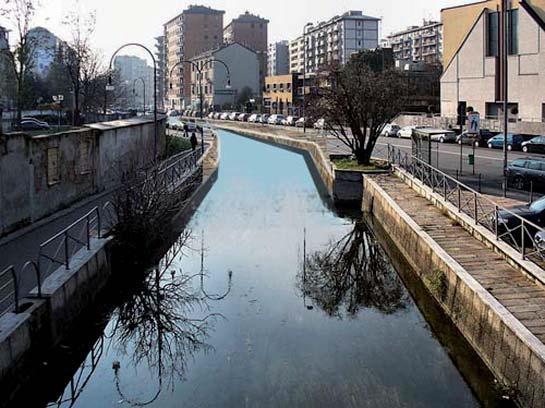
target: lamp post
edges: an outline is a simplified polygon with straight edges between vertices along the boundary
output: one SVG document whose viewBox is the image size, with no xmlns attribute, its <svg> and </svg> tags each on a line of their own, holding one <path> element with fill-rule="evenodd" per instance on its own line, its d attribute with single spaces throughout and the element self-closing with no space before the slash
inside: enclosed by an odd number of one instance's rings
<svg viewBox="0 0 545 408">
<path fill-rule="evenodd" d="M 306 93 L 306 85 L 307 65 L 307 61 L 306 57 L 307 51 L 307 41 L 306 37 L 307 33 L 307 28 L 313 26 L 313 23 L 308 23 L 304 26 L 303 33 L 303 40 L 304 46 L 303 57 L 304 61 L 303 74 L 303 99 L 302 97 L 303 104 L 302 108 L 303 126 L 303 132 L 306 133 L 306 120 L 305 113 L 306 97 L 305 99 Z"/>
<path fill-rule="evenodd" d="M 154 68 L 154 73 L 153 77 L 154 87 L 153 85 L 154 91 L 154 160 L 157 160 L 157 140 L 158 136 L 157 113 L 157 63 L 156 59 L 154 55 L 148 48 L 141 44 L 137 43 L 127 43 L 116 50 L 112 56 L 110 60 L 109 67 L 109 71 L 111 74 L 113 62 L 115 57 L 122 49 L 126 47 L 133 46 L 139 47 L 145 50 L 150 56 L 153 62 Z M 108 78 L 108 85 L 105 90 L 113 90 L 112 79 L 110 74 Z"/>
<path fill-rule="evenodd" d="M 501 41 L 501 54 L 502 78 L 501 82 L 503 102 L 503 132 L 504 136 L 503 145 L 503 164 L 504 186 L 504 195 L 506 194 L 507 186 L 507 180 L 508 152 L 508 128 L 509 124 L 508 85 L 508 65 L 509 47 L 510 43 L 509 39 L 510 32 L 511 2 L 508 0 L 503 0 L 501 14 L 502 30 L 500 31 L 503 35 Z"/>
<path fill-rule="evenodd" d="M 144 117 L 146 114 L 146 84 L 143 78 L 141 77 L 134 79 L 133 84 L 133 95 L 138 96 L 136 93 L 136 83 L 137 81 L 141 81 L 143 86 L 143 111 Z"/>
<path fill-rule="evenodd" d="M 184 63 L 189 64 L 194 68 L 197 74 L 198 78 L 199 95 L 200 107 L 200 114 L 199 114 L 201 121 L 203 118 L 203 106 L 204 100 L 202 84 L 203 70 L 209 63 L 213 62 L 217 62 L 223 65 L 227 72 L 227 83 L 225 88 L 230 90 L 231 86 L 230 71 L 228 65 L 224 61 L 217 59 L 210 59 L 203 64 L 202 69 L 198 64 L 193 61 L 189 60 L 182 60 L 176 63 L 171 69 L 169 73 L 169 87 L 172 91 L 173 88 L 171 79 L 174 69 Z M 205 130 L 201 129 L 201 148 L 203 154 L 204 152 L 204 131 Z"/>
</svg>

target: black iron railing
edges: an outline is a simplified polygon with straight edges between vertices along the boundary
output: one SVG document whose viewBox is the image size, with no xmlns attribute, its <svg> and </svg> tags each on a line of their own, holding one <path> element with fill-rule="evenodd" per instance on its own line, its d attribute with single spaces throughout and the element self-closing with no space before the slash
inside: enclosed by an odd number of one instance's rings
<svg viewBox="0 0 545 408">
<path fill-rule="evenodd" d="M 13 310 L 16 314 L 19 309 L 18 286 L 18 281 L 14 266 L 12 265 L 3 270 L 0 274 L 0 316 L 4 315 L 4 314 Z"/>
<path fill-rule="evenodd" d="M 474 224 L 484 227 L 495 235 L 496 239 L 504 241 L 519 253 L 523 259 L 529 260 L 542 264 L 545 260 L 545 244 L 541 237 L 545 237 L 545 229 L 511 211 L 438 169 L 402 150 L 388 144 L 388 162 L 392 165 L 402 169 L 440 195 L 444 202 L 448 202 L 456 207 L 458 211 L 467 215 L 472 219 Z"/>
</svg>

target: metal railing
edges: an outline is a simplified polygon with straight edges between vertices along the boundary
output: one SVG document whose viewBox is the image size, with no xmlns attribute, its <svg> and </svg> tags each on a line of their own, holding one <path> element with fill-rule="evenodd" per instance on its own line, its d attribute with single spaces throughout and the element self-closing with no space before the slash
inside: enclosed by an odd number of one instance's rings
<svg viewBox="0 0 545 408">
<path fill-rule="evenodd" d="M 39 251 L 37 265 L 39 290 L 41 293 L 41 282 L 55 270 L 63 265 L 67 271 L 70 269 L 70 263 L 74 255 L 82 248 L 91 249 L 91 244 L 92 238 L 101 238 L 101 215 L 97 206 L 86 214 L 44 242 L 39 247 Z"/>
<path fill-rule="evenodd" d="M 0 273 L 0 317 L 6 313 L 10 312 L 14 306 L 13 310 L 16 314 L 19 310 L 18 283 L 17 276 L 13 265 L 11 265 Z"/>
<path fill-rule="evenodd" d="M 441 196 L 443 200 L 455 206 L 459 212 L 463 213 L 470 217 L 475 225 L 482 226 L 494 234 L 497 240 L 501 240 L 507 243 L 521 255 L 522 259 L 530 260 L 537 263 L 545 262 L 545 245 L 539 245 L 536 241 L 536 234 L 543 233 L 545 229 L 511 211 L 438 169 L 402 150 L 388 144 L 388 162 L 392 165 L 399 167 L 420 181 Z"/>
</svg>

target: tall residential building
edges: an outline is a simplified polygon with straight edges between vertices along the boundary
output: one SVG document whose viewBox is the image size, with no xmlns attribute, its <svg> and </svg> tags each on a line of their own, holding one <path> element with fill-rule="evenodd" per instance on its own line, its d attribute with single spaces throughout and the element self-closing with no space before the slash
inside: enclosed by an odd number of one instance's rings
<svg viewBox="0 0 545 408">
<path fill-rule="evenodd" d="M 231 107 L 236 104 L 239 96 L 245 93 L 255 97 L 260 94 L 259 73 L 259 62 L 256 52 L 239 43 L 230 43 L 213 50 L 208 51 L 191 59 L 203 72 L 202 84 L 203 90 L 203 112 L 210 110 L 219 110 L 227 105 Z M 198 72 L 193 67 L 192 74 L 192 105 L 198 109 L 200 105 L 200 96 Z M 226 68 L 223 63 L 229 67 L 229 76 Z M 224 62 L 213 62 L 214 58 Z"/>
<path fill-rule="evenodd" d="M 11 68 L 6 58 L 0 58 L 0 109 L 5 108 L 11 107 L 13 103 L 11 96 L 13 89 L 13 83 L 12 79 Z M 0 25 L 0 50 L 3 50 L 9 48 L 9 31 Z M 2 126 L 1 122 L 0 126 Z"/>
<path fill-rule="evenodd" d="M 62 47 L 64 43 L 55 35 L 50 31 L 42 27 L 36 27 L 29 30 L 28 35 L 34 49 L 32 55 L 32 64 L 31 69 L 34 74 L 43 78 L 48 75 L 49 69 L 55 58 L 56 54 L 60 47 Z"/>
<path fill-rule="evenodd" d="M 400 32 L 394 33 L 387 37 L 394 53 L 394 59 L 397 61 L 414 62 L 424 62 L 432 64 L 440 64 L 442 59 L 443 43 L 443 27 L 440 22 L 424 20 L 422 26 L 412 26 L 405 30 Z"/>
<path fill-rule="evenodd" d="M 288 41 L 282 41 L 278 42 L 269 44 L 268 57 L 268 63 L 267 76 L 287 75 L 290 71 L 290 66 L 289 45 Z"/>
<path fill-rule="evenodd" d="M 289 65 L 290 69 L 289 73 L 299 73 L 303 72 L 304 66 L 304 40 L 303 36 L 301 36 L 289 42 L 289 56 L 290 60 Z"/>
<path fill-rule="evenodd" d="M 306 53 L 306 72 L 311 73 L 317 72 L 321 68 L 333 63 L 345 64 L 350 59 L 351 55 L 365 49 L 376 49 L 379 44 L 379 25 L 380 19 L 365 15 L 360 11 L 349 11 L 339 16 L 336 16 L 326 22 L 322 22 L 309 26 L 304 37 L 300 41 L 306 41 L 306 50 L 303 43 L 304 54 L 296 53 L 295 43 L 292 48 L 290 67 L 294 73 L 294 66 L 301 66 L 301 56 L 304 60 Z"/>
<path fill-rule="evenodd" d="M 527 0 L 515 0 L 511 1 L 512 11 L 501 12 L 502 0 L 489 0 L 443 9 L 441 15 L 443 25 L 444 43 L 443 60 L 444 72 L 441 78 L 441 112 L 443 117 L 456 117 L 458 106 L 472 107 L 488 119 L 503 119 L 503 73 L 501 61 L 505 57 L 508 61 L 508 78 L 509 118 L 517 123 L 520 133 L 533 133 L 530 123 L 525 131 L 521 130 L 522 123 L 545 121 L 545 40 L 545 4 Z M 507 48 L 502 46 L 503 26 L 509 26 L 509 39 Z"/>
<path fill-rule="evenodd" d="M 126 107 L 129 107 L 141 109 L 144 105 L 148 106 L 153 103 L 153 67 L 149 66 L 146 60 L 135 56 L 121 55 L 114 58 L 114 69 L 119 72 L 119 78 L 126 88 Z M 145 102 L 144 99 L 144 84 L 145 86 Z"/>
<path fill-rule="evenodd" d="M 265 82 L 265 77 L 267 73 L 268 35 L 268 26 L 269 20 L 260 17 L 246 12 L 237 18 L 233 19 L 229 25 L 225 27 L 223 36 L 225 43 L 231 43 L 236 42 L 254 50 L 257 54 L 260 64 L 260 89 L 263 89 Z"/>
<path fill-rule="evenodd" d="M 154 37 L 156 41 L 155 46 L 155 56 L 157 64 L 157 101 L 158 109 L 163 110 L 164 108 L 164 102 L 167 89 L 166 88 L 166 60 L 165 37 L 163 36 Z"/>
<path fill-rule="evenodd" d="M 9 48 L 9 35 L 8 30 L 1 26 L 0 27 L 0 50 L 6 49 Z"/>
<path fill-rule="evenodd" d="M 217 48 L 223 43 L 223 16 L 226 12 L 199 5 L 191 5 L 180 14 L 169 21 L 164 26 L 165 46 L 166 58 L 165 75 L 167 83 L 166 106 L 179 109 L 188 106 L 191 100 L 191 64 L 181 62 L 209 50 Z"/>
</svg>

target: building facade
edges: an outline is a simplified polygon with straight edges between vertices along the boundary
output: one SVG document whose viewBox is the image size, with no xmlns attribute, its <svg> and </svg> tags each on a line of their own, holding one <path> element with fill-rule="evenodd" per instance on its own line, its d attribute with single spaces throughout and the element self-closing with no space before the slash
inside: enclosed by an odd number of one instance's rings
<svg viewBox="0 0 545 408">
<path fill-rule="evenodd" d="M 439 64 L 442 62 L 443 42 L 443 31 L 442 24 L 439 22 L 424 20 L 422 26 L 413 26 L 403 31 L 392 34 L 388 37 L 388 41 L 394 53 L 394 58 L 396 61 L 417 62 L 425 62 L 431 64 Z"/>
<path fill-rule="evenodd" d="M 13 83 L 12 79 L 11 68 L 6 58 L 0 58 L 0 109 L 5 109 L 13 107 Z M 0 25 L 0 50 L 4 50 L 9 48 L 9 31 Z M 0 123 L 0 134 L 2 129 L 1 130 L 2 123 Z"/>
<path fill-rule="evenodd" d="M 303 72 L 304 66 L 304 40 L 303 36 L 301 36 L 289 42 L 289 56 L 290 60 L 289 64 L 290 68 L 290 73 L 298 73 Z"/>
<path fill-rule="evenodd" d="M 166 67 L 166 57 L 165 36 L 159 36 L 154 38 L 156 39 L 155 47 L 155 56 L 157 64 L 156 82 L 157 90 L 157 101 L 158 109 L 162 111 L 164 110 L 164 103 L 167 90 L 166 87 L 166 75 L 165 71 Z"/>
<path fill-rule="evenodd" d="M 289 45 L 288 41 L 282 41 L 280 42 L 272 43 L 269 45 L 268 56 L 268 63 L 267 76 L 285 75 L 290 72 L 290 60 Z"/>
<path fill-rule="evenodd" d="M 192 5 L 164 25 L 165 49 L 165 76 L 167 84 L 166 106 L 170 108 L 181 109 L 190 104 L 191 100 L 191 65 L 180 61 L 188 60 L 204 52 L 221 46 L 223 39 L 223 19 L 224 11 L 212 9 L 204 6 Z"/>
<path fill-rule="evenodd" d="M 36 75 L 42 78 L 45 78 L 49 72 L 49 68 L 54 61 L 57 53 L 60 48 L 64 46 L 64 42 L 50 31 L 42 27 L 36 27 L 29 30 L 28 35 L 33 47 L 31 67 L 31 71 Z"/>
<path fill-rule="evenodd" d="M 123 103 L 126 107 L 137 109 L 141 109 L 145 106 L 149 107 L 153 102 L 153 67 L 149 66 L 146 60 L 135 56 L 121 55 L 114 58 L 114 68 L 119 74 L 119 78 L 125 89 L 125 99 Z"/>
<path fill-rule="evenodd" d="M 266 77 L 265 82 L 266 82 L 263 96 L 264 100 L 264 108 L 266 113 L 273 114 L 278 114 L 298 116 L 301 114 L 302 92 L 302 76 L 296 72 L 291 74 L 271 76 Z"/>
<path fill-rule="evenodd" d="M 442 9 L 442 20 L 444 27 L 444 48 L 443 63 L 445 68 L 441 80 L 441 111 L 443 117 L 456 117 L 459 105 L 471 106 L 483 116 L 491 120 L 503 118 L 502 71 L 502 57 L 506 56 L 508 60 L 508 86 L 509 116 L 512 121 L 521 122 L 542 122 L 545 117 L 545 31 L 545 0 L 517 0 L 512 2 L 512 10 L 506 12 L 509 42 L 504 54 L 501 38 L 503 34 L 502 0 L 489 0 L 462 6 Z"/>
<path fill-rule="evenodd" d="M 230 43 L 213 50 L 210 50 L 195 57 L 191 61 L 202 70 L 202 78 L 199 78 L 199 72 L 193 65 L 191 69 L 191 96 L 192 108 L 200 110 L 200 94 L 199 83 L 202 83 L 203 97 L 203 112 L 218 111 L 227 105 L 232 106 L 236 104 L 238 96 L 246 89 L 251 95 L 256 96 L 260 94 L 260 86 L 259 75 L 260 65 L 257 53 L 251 49 L 239 43 Z M 223 63 L 229 68 L 228 73 Z M 224 63 L 213 61 L 218 59 Z"/>
<path fill-rule="evenodd" d="M 225 27 L 223 35 L 225 44 L 236 42 L 245 46 L 256 52 L 260 63 L 259 75 L 260 77 L 260 90 L 264 85 L 264 80 L 267 73 L 268 66 L 267 62 L 268 52 L 268 20 L 250 13 L 246 12 L 237 18 L 233 19 L 229 25 Z"/>
<path fill-rule="evenodd" d="M 306 72 L 315 73 L 321 68 L 334 63 L 344 64 L 350 59 L 351 55 L 365 49 L 376 49 L 379 44 L 379 27 L 380 19 L 365 15 L 360 11 L 348 11 L 342 15 L 334 17 L 326 22 L 322 22 L 309 26 L 303 39 L 303 60 L 306 56 Z M 300 66 L 301 53 L 294 50 L 301 48 L 294 45 L 289 57 L 296 58 L 290 61 L 290 67 L 293 71 L 295 67 Z M 301 44 L 297 39 L 296 43 Z M 306 39 L 306 49 L 304 43 Z"/>
</svg>

